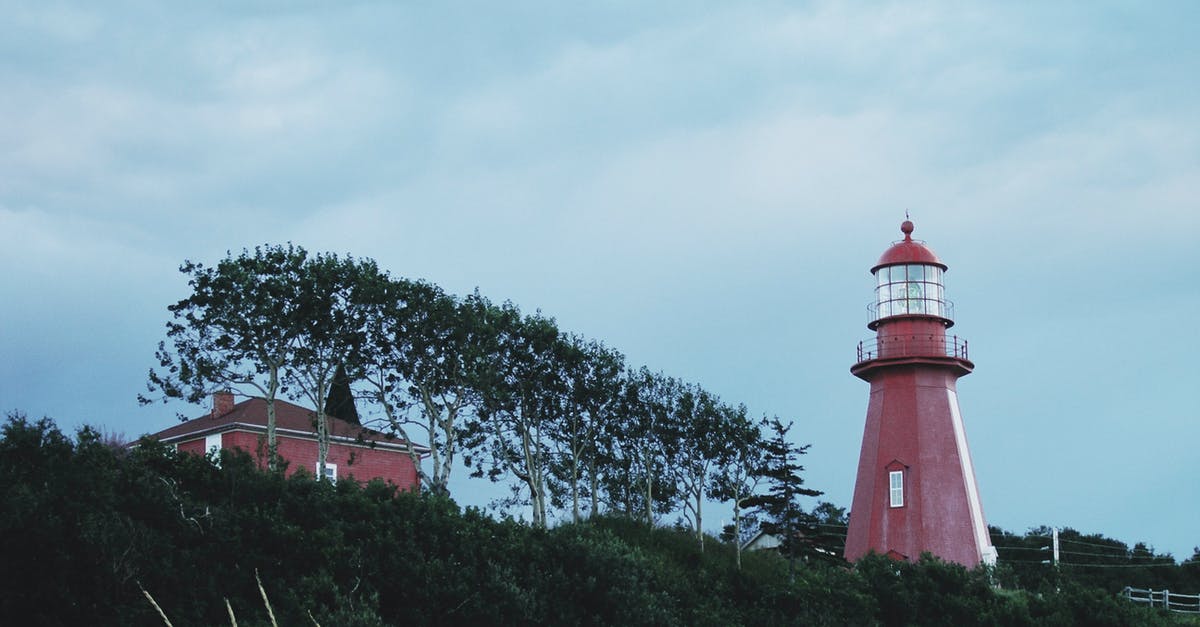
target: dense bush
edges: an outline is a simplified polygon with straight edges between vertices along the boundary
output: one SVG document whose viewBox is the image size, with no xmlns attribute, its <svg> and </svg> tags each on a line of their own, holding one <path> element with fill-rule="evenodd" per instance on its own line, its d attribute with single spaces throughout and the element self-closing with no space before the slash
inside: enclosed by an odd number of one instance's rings
<svg viewBox="0 0 1200 627">
<path fill-rule="evenodd" d="M 995 590 L 985 573 L 927 559 L 913 565 L 871 555 L 854 567 L 803 563 L 791 575 L 786 562 L 767 552 L 745 555 L 742 570 L 735 569 L 732 549 L 713 540 L 702 554 L 691 535 L 614 517 L 541 531 L 511 520 L 497 520 L 444 499 L 399 493 L 391 486 L 317 483 L 300 473 L 290 478 L 258 471 L 248 456 L 224 451 L 217 466 L 204 457 L 181 455 L 150 441 L 128 450 L 106 444 L 95 431 L 84 429 L 72 441 L 46 420 L 33 422 L 12 415 L 0 441 L 0 617 L 15 624 L 162 624 L 140 589 L 148 591 L 176 625 L 228 624 L 226 599 L 242 626 L 269 622 L 255 579 L 258 573 L 281 625 L 311 624 L 310 616 L 324 625 L 590 624 L 655 625 L 912 625 L 1154 624 L 1165 619 L 1099 590 L 1072 585 L 1038 594 Z"/>
<path fill-rule="evenodd" d="M 1117 593 L 1127 586 L 1160 590 L 1167 589 L 1182 592 L 1200 592 L 1200 552 L 1181 565 L 1177 565 L 1172 556 L 1157 553 L 1142 543 L 1130 546 L 1123 542 L 1097 534 L 1083 534 L 1069 527 L 1060 531 L 1060 561 L 1057 567 L 1051 564 L 1052 529 L 1045 527 L 1030 529 L 1025 535 L 1017 535 L 992 527 L 991 532 L 992 542 L 998 550 L 1002 566 L 996 574 L 1002 586 L 1037 591 L 1057 589 L 1066 581 Z"/>
</svg>

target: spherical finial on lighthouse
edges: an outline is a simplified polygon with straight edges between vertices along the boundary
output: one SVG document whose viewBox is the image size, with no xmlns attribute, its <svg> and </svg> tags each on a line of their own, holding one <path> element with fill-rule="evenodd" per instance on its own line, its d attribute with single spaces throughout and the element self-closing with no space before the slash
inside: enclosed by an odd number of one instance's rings
<svg viewBox="0 0 1200 627">
<path fill-rule="evenodd" d="M 905 236 L 905 241 L 911 241 L 911 235 L 914 229 L 914 224 L 909 220 L 905 220 L 902 224 L 900 228 Z"/>
</svg>

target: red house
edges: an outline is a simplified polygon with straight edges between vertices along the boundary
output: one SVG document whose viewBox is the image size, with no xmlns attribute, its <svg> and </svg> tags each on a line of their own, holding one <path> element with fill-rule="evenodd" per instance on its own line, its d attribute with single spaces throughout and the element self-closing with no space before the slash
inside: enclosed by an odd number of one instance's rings
<svg viewBox="0 0 1200 627">
<path fill-rule="evenodd" d="M 330 439 L 325 472 L 332 481 L 348 478 L 363 482 L 378 478 L 404 489 L 418 489 L 419 482 L 412 452 L 422 459 L 430 451 L 425 447 L 333 417 L 327 417 Z M 235 404 L 232 392 L 222 392 L 213 395 L 213 408 L 210 414 L 190 420 L 151 435 L 162 443 L 175 445 L 178 451 L 204 454 L 214 449 L 240 448 L 255 457 L 261 466 L 266 467 L 267 449 L 266 442 L 267 404 L 263 398 L 253 398 Z M 318 443 L 315 425 L 316 412 L 278 399 L 275 404 L 278 455 L 288 462 L 287 474 L 293 474 L 302 468 L 315 475 L 317 471 Z"/>
</svg>

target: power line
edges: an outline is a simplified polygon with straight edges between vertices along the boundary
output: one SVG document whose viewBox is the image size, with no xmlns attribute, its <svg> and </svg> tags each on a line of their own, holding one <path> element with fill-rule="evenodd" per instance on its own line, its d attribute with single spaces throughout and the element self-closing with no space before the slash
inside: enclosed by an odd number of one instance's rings
<svg viewBox="0 0 1200 627">
<path fill-rule="evenodd" d="M 1147 568 L 1157 566 L 1175 566 L 1174 562 L 1168 562 L 1141 564 L 1092 564 L 1068 562 L 1064 562 L 1060 561 L 1058 565 L 1067 566 L 1093 568 Z M 1049 560 L 1043 560 L 1039 561 L 1035 560 L 1001 558 L 998 562 L 1012 564 L 1036 564 L 1049 566 L 1053 563 Z"/>
<path fill-rule="evenodd" d="M 1114 559 L 1148 559 L 1152 560 L 1159 559 L 1170 559 L 1174 562 L 1174 559 L 1160 556 L 1155 556 L 1151 555 L 1147 556 L 1137 555 L 1127 555 L 1129 554 L 1118 555 L 1099 553 L 1081 552 L 1061 550 L 1061 553 L 1066 554 L 1088 556 L 1102 557 Z"/>
<path fill-rule="evenodd" d="M 1078 544 L 1119 551 L 1128 551 L 1133 550 L 1128 545 L 1116 540 L 1112 541 L 1119 544 L 1116 545 L 1112 544 L 1105 544 L 1067 538 L 1060 535 L 1060 543 L 1067 543 Z M 1018 538 L 1024 537 L 1027 538 L 1039 538 L 1052 539 L 1052 536 L 1040 534 L 1027 534 L 1024 536 L 1011 536 Z M 1005 537 L 997 534 L 1000 537 Z"/>
<path fill-rule="evenodd" d="M 1039 551 L 1046 551 L 1050 550 L 1050 547 L 1033 547 L 1011 546 L 993 546 L 998 550 L 1014 550 Z"/>
<path fill-rule="evenodd" d="M 1175 566 L 1175 562 L 1171 561 L 1157 564 L 1089 564 L 1066 562 L 1060 562 L 1061 566 L 1068 566 L 1094 568 L 1145 568 L 1155 566 Z"/>
</svg>

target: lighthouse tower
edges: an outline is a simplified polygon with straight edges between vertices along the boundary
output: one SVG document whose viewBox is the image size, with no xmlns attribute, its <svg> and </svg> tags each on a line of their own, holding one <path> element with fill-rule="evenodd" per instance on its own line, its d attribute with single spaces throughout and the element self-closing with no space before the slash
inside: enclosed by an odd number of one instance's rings
<svg viewBox="0 0 1200 627">
<path fill-rule="evenodd" d="M 844 556 L 851 562 L 871 551 L 914 561 L 924 552 L 970 567 L 995 561 L 995 552 L 988 535 L 957 397 L 956 380 L 974 370 L 964 339 L 946 333 L 954 325 L 952 305 L 944 296 L 943 276 L 947 268 L 923 242 L 912 239 L 913 223 L 907 220 L 900 226 L 905 238 L 887 249 L 873 268 L 876 296 L 867 327 L 877 333 L 875 339 L 859 343 L 857 360 L 850 372 L 871 384 L 869 401 Z"/>
</svg>

